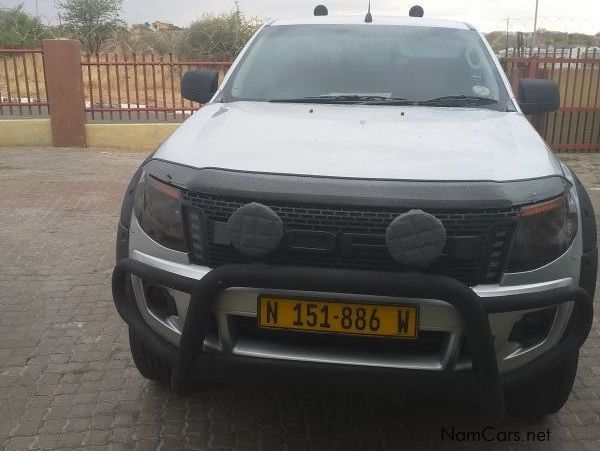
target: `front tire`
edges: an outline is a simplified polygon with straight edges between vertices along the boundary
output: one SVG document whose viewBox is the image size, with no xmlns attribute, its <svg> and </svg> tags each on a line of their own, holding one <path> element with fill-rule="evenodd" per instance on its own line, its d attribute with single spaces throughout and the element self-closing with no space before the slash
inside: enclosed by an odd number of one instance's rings
<svg viewBox="0 0 600 451">
<path fill-rule="evenodd" d="M 552 368 L 538 378 L 519 388 L 507 394 L 506 398 L 507 410 L 510 416 L 528 421 L 534 421 L 551 414 L 558 412 L 568 400 L 576 377 L 578 361 L 578 350 L 558 365 Z"/>
<path fill-rule="evenodd" d="M 145 378 L 166 385 L 170 384 L 172 369 L 172 365 L 161 358 L 153 352 L 136 333 L 129 327 L 129 338 L 131 351 L 134 363 L 141 375 Z"/>
</svg>

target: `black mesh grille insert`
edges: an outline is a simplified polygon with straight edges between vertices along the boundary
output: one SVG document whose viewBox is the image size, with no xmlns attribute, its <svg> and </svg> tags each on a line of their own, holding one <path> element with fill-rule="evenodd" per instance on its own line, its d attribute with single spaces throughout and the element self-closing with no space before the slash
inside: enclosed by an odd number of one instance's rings
<svg viewBox="0 0 600 451">
<path fill-rule="evenodd" d="M 395 262 L 389 254 L 385 245 L 385 234 L 387 226 L 400 214 L 408 210 L 399 208 L 352 207 L 278 202 L 264 202 L 280 216 L 287 232 L 293 230 L 327 232 L 336 244 L 331 252 L 301 252 L 288 246 L 284 242 L 276 252 L 263 261 L 274 264 L 359 269 L 405 271 L 409 269 Z M 518 207 L 501 209 L 453 210 L 426 210 L 442 221 L 447 231 L 448 243 L 441 258 L 423 272 L 450 276 L 470 285 L 499 281 L 508 246 L 515 227 Z M 231 246 L 215 243 L 215 225 L 226 223 L 230 215 L 240 206 L 259 199 L 244 199 L 188 192 L 184 196 L 184 204 L 188 212 L 187 216 L 192 247 L 192 260 L 213 267 L 231 263 L 246 263 L 251 261 Z M 350 237 L 355 245 L 349 250 L 344 244 Z M 456 251 L 466 242 L 468 250 L 466 254 Z M 205 230 L 204 242 L 198 235 L 200 230 Z M 197 214 L 199 210 L 204 214 Z"/>
</svg>

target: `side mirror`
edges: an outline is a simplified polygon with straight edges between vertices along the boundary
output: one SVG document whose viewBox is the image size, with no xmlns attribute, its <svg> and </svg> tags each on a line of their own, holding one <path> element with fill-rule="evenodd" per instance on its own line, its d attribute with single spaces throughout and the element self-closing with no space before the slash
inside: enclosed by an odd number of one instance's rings
<svg viewBox="0 0 600 451">
<path fill-rule="evenodd" d="M 218 89 L 219 72 L 211 70 L 191 70 L 193 71 L 188 71 L 183 75 L 181 83 L 181 91 L 182 95 L 185 99 L 200 103 L 207 103 L 211 99 Z"/>
<path fill-rule="evenodd" d="M 558 84 L 554 80 L 540 79 L 533 79 L 525 78 L 519 80 L 519 94 L 520 100 L 519 104 L 524 114 L 535 114 L 553 111 L 560 107 L 560 96 Z"/>
</svg>

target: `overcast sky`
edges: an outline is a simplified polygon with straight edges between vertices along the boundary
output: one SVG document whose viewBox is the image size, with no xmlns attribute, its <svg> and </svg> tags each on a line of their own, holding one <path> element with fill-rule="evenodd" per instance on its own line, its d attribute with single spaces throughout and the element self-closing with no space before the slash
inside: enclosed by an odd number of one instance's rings
<svg viewBox="0 0 600 451">
<path fill-rule="evenodd" d="M 533 27 L 535 0 L 372 0 L 372 7 L 375 18 L 377 13 L 406 15 L 410 6 L 417 3 L 424 7 L 426 16 L 467 21 L 484 31 L 506 29 L 506 18 L 510 18 L 510 31 L 527 31 Z M 128 23 L 151 22 L 158 19 L 182 26 L 186 26 L 204 13 L 229 11 L 234 7 L 234 0 L 123 0 L 123 14 Z M 595 34 L 600 31 L 600 0 L 540 0 L 539 14 L 541 27 L 554 30 Z M 326 4 L 332 14 L 351 13 L 365 13 L 368 0 L 239 0 L 240 9 L 249 15 L 265 18 L 291 17 L 311 14 L 314 6 L 319 2 Z M 38 0 L 39 14 L 44 22 L 56 23 L 55 0 Z M 27 11 L 35 13 L 37 0 L 0 0 L 0 6 L 9 7 L 24 3 Z"/>
</svg>

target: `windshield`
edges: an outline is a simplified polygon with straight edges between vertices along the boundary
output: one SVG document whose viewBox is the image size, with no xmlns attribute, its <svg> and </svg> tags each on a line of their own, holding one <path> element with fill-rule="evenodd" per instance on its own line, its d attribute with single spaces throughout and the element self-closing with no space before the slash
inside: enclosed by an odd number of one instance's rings
<svg viewBox="0 0 600 451">
<path fill-rule="evenodd" d="M 224 88 L 223 101 L 249 100 L 260 101 L 308 101 L 319 100 L 323 103 L 384 103 L 388 100 L 430 101 L 433 106 L 453 106 L 457 104 L 507 110 L 509 100 L 497 70 L 480 37 L 475 31 L 470 30 L 415 26 L 362 25 L 301 25 L 267 26 L 259 34 Z"/>
</svg>

